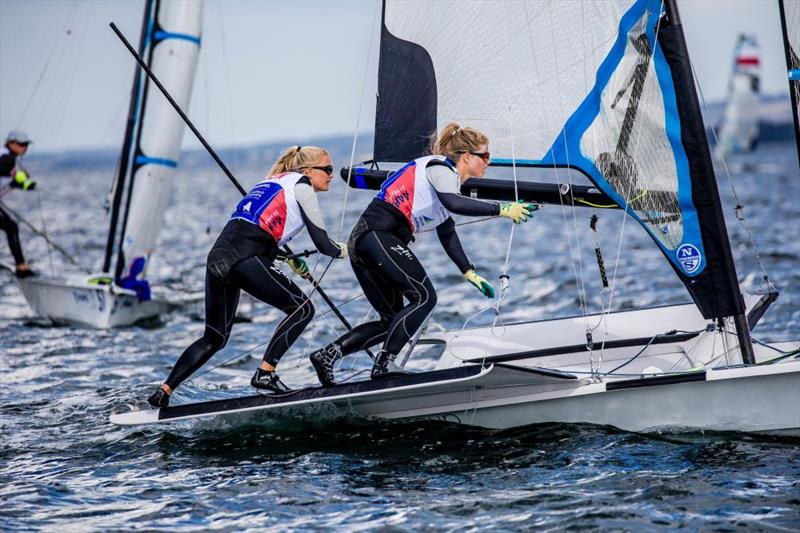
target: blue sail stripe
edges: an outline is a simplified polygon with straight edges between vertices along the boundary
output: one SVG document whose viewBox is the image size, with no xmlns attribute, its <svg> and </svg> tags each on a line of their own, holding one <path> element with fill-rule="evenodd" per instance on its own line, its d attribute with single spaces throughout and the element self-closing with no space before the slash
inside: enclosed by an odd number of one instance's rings
<svg viewBox="0 0 800 533">
<path fill-rule="evenodd" d="M 154 41 L 159 42 L 168 39 L 176 39 L 189 41 L 201 46 L 201 38 L 198 36 L 173 32 L 157 31 L 154 36 Z"/>
<path fill-rule="evenodd" d="M 136 157 L 135 161 L 137 165 L 141 165 L 150 164 L 166 166 L 172 168 L 176 168 L 179 164 L 175 161 L 163 158 L 156 158 L 140 155 Z"/>
<path fill-rule="evenodd" d="M 490 161 L 490 165 L 493 164 L 507 165 L 528 166 L 538 166 L 544 164 L 543 160 L 528 159 L 524 159 L 498 158 L 492 158 Z"/>
<path fill-rule="evenodd" d="M 793 69 L 788 71 L 788 76 L 789 80 L 796 81 L 800 80 L 800 69 Z"/>
</svg>

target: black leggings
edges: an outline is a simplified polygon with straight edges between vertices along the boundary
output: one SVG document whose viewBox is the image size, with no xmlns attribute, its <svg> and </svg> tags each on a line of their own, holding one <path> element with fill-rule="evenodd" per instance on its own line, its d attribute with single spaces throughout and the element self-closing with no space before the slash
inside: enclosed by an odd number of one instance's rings
<svg viewBox="0 0 800 533">
<path fill-rule="evenodd" d="M 21 264 L 25 262 L 20 243 L 19 236 L 18 226 L 12 218 L 0 207 L 0 228 L 6 232 L 10 250 L 16 264 Z"/>
<path fill-rule="evenodd" d="M 251 257 L 236 264 L 226 278 L 221 279 L 207 272 L 205 297 L 206 323 L 204 335 L 186 349 L 175 364 L 165 383 L 173 390 L 204 364 L 218 351 L 224 347 L 229 339 L 241 289 L 256 298 L 281 310 L 288 315 L 277 327 L 264 354 L 263 360 L 274 366 L 300 335 L 314 316 L 314 307 L 297 285 L 272 264 L 272 260 L 264 257 Z"/>
<path fill-rule="evenodd" d="M 402 240 L 389 232 L 367 231 L 355 244 L 351 261 L 356 277 L 367 299 L 379 315 L 380 320 L 366 323 L 357 326 L 337 340 L 344 356 L 383 342 L 383 349 L 392 354 L 398 354 L 431 314 L 437 302 L 435 289 L 421 263 Z M 408 304 L 404 304 L 404 298 L 408 300 Z"/>
</svg>

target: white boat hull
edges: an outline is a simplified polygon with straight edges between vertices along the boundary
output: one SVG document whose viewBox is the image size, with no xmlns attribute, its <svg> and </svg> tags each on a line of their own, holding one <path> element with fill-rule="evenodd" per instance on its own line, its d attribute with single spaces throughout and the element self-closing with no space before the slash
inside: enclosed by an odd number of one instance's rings
<svg viewBox="0 0 800 533">
<path fill-rule="evenodd" d="M 110 285 L 95 285 L 79 280 L 66 280 L 43 277 L 19 279 L 18 284 L 27 302 L 36 314 L 55 323 L 102 329 L 131 325 L 141 320 L 155 317 L 169 310 L 169 303 L 159 300 L 139 301 L 135 292 Z"/>
<path fill-rule="evenodd" d="M 192 404 L 169 409 L 136 411 L 111 415 L 111 422 L 122 425 L 161 424 L 193 419 L 212 419 L 214 425 L 249 424 L 289 417 L 336 419 L 349 416 L 395 420 L 432 419 L 494 429 L 504 429 L 543 423 L 589 423 L 607 425 L 630 431 L 694 431 L 701 430 L 794 433 L 800 432 L 800 360 L 770 365 L 694 372 L 686 374 L 594 383 L 590 380 L 532 374 L 530 370 L 498 364 L 483 368 L 472 375 L 446 381 L 393 387 L 381 390 L 344 389 L 341 395 L 325 395 L 317 389 L 299 392 L 297 401 L 290 398 L 275 403 L 258 396 L 199 404 Z"/>
</svg>

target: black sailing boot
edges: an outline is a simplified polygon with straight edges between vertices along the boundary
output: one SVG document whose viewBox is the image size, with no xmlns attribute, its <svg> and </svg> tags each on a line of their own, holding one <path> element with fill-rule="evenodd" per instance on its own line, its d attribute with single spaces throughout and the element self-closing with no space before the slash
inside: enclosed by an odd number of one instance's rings
<svg viewBox="0 0 800 533">
<path fill-rule="evenodd" d="M 371 379 L 378 379 L 398 376 L 399 375 L 408 374 L 405 370 L 394 363 L 397 354 L 392 354 L 384 350 L 381 350 L 376 357 L 371 373 Z"/>
<path fill-rule="evenodd" d="M 316 351 L 309 356 L 309 358 L 321 384 L 326 387 L 335 385 L 333 368 L 336 362 L 343 357 L 341 347 L 338 343 L 334 342 L 321 349 Z"/>
<path fill-rule="evenodd" d="M 170 397 L 160 386 L 157 391 L 150 396 L 147 400 L 148 404 L 155 409 L 156 408 L 168 407 Z"/>
<path fill-rule="evenodd" d="M 274 393 L 284 393 L 289 392 L 292 390 L 282 382 L 275 371 L 267 371 L 260 368 L 257 369 L 251 380 L 251 385 L 257 389 L 270 391 Z"/>
</svg>

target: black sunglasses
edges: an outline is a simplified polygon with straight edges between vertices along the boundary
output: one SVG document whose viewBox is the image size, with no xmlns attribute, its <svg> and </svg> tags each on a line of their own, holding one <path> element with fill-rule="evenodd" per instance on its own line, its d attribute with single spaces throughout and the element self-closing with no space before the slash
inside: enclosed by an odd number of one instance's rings
<svg viewBox="0 0 800 533">
<path fill-rule="evenodd" d="M 462 151 L 458 153 L 468 153 L 475 156 L 480 157 L 484 162 L 488 164 L 490 160 L 491 155 L 490 152 L 482 152 L 466 151 Z"/>
<path fill-rule="evenodd" d="M 334 169 L 332 165 L 329 165 L 325 166 L 314 166 L 310 167 L 310 168 L 318 170 L 325 172 L 329 176 L 333 174 Z"/>
</svg>

